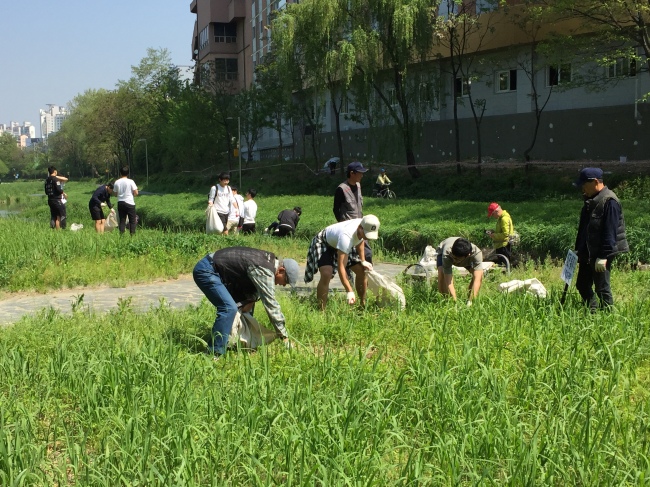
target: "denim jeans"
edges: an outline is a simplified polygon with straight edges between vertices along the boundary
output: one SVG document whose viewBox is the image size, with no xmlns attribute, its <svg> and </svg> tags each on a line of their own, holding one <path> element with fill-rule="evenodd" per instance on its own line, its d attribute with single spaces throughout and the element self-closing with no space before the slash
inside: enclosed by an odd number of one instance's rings
<svg viewBox="0 0 650 487">
<path fill-rule="evenodd" d="M 212 304 L 216 307 L 217 313 L 212 329 L 212 344 L 210 349 L 213 353 L 220 354 L 224 353 L 227 345 L 229 336 L 237 311 L 237 305 L 227 289 L 224 285 L 219 274 L 215 272 L 211 262 L 206 256 L 195 265 L 193 272 L 193 277 L 196 284 L 201 290 Z"/>
</svg>

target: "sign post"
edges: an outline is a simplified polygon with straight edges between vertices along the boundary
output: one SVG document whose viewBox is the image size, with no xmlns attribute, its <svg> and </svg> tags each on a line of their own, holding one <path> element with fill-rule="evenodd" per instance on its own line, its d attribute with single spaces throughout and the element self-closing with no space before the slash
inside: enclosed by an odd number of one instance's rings
<svg viewBox="0 0 650 487">
<path fill-rule="evenodd" d="M 576 253 L 569 249 L 561 273 L 561 278 L 565 283 L 564 290 L 561 299 L 560 304 L 564 305 L 567 293 L 577 266 L 578 262 L 578 257 Z"/>
</svg>

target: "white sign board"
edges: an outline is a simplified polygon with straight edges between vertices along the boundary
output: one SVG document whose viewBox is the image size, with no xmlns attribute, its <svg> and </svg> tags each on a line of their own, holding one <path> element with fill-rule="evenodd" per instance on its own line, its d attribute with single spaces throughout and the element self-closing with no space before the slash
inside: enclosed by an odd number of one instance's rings
<svg viewBox="0 0 650 487">
<path fill-rule="evenodd" d="M 578 263 L 578 257 L 576 253 L 569 249 L 561 274 L 561 279 L 568 285 L 570 285 Z"/>
</svg>

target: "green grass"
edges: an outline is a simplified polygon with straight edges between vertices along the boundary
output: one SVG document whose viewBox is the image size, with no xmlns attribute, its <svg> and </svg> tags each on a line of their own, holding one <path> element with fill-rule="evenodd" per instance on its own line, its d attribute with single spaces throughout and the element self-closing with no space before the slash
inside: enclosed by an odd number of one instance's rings
<svg viewBox="0 0 650 487">
<path fill-rule="evenodd" d="M 558 303 L 563 288 L 555 258 L 571 246 L 580 207 L 579 197 L 556 195 L 548 199 L 499 201 L 512 215 L 530 256 L 510 277 L 490 272 L 472 308 L 440 296 L 433 285 L 403 282 L 408 305 L 404 312 L 378 308 L 372 300 L 364 310 L 348 307 L 339 293 L 330 300 L 326 313 L 318 312 L 315 297 L 279 296 L 295 348 L 289 352 L 276 342 L 253 354 L 233 351 L 215 363 L 204 352 L 215 309 L 206 302 L 175 311 L 163 303 L 145 313 L 136 313 L 126 298 L 110 313 L 89 312 L 80 298 L 66 315 L 47 309 L 0 331 L 0 486 L 278 485 L 647 485 L 650 412 L 650 273 L 614 270 L 611 281 L 617 303 L 614 313 L 587 314 L 573 288 L 564 307 Z M 137 198 L 136 204 L 146 226 L 134 237 L 94 233 L 87 210 L 92 183 L 68 183 L 70 221 L 84 223 L 82 232 L 53 232 L 47 227 L 48 211 L 43 198 L 28 195 L 42 192 L 42 183 L 0 184 L 2 208 L 21 210 L 18 218 L 0 219 L 0 288 L 5 292 L 107 283 L 116 286 L 186 273 L 205 252 L 230 244 L 249 244 L 303 260 L 309 238 L 331 220 L 331 187 L 320 195 L 260 194 L 260 226 L 272 221 L 281 209 L 300 204 L 305 210 L 297 239 L 207 236 L 203 233 L 205 196 L 200 190 Z M 425 243 L 456 233 L 478 239 L 483 228 L 494 224 L 484 218 L 486 202 L 454 199 L 399 199 L 396 203 L 367 199 L 366 210 L 381 217 L 383 241 L 376 246 L 380 260 L 414 261 Z M 638 199 L 624 207 L 632 244 L 647 253 L 647 202 Z M 537 276 L 549 289 L 549 299 L 498 294 L 497 284 L 507 279 Z M 456 288 L 463 296 L 469 279 L 457 278 Z M 258 305 L 257 318 L 268 326 L 268 319 Z"/>
<path fill-rule="evenodd" d="M 79 311 L 67 318 L 49 310 L 0 332 L 0 485 L 644 485 L 648 472 L 648 335 L 650 310 L 647 299 L 630 302 L 615 313 L 590 316 L 572 302 L 562 311 L 553 300 L 542 302 L 523 296 L 500 296 L 479 301 L 471 308 L 453 304 L 424 289 L 407 289 L 409 306 L 403 314 L 371 307 L 360 313 L 335 299 L 326 314 L 315 312 L 312 301 L 281 296 L 291 335 L 301 345 L 289 352 L 274 343 L 255 354 L 231 353 L 217 363 L 199 352 L 215 311 L 209 304 L 176 312 L 163 305 L 144 314 L 133 313 L 126 305 L 118 312 L 100 316 Z"/>
</svg>

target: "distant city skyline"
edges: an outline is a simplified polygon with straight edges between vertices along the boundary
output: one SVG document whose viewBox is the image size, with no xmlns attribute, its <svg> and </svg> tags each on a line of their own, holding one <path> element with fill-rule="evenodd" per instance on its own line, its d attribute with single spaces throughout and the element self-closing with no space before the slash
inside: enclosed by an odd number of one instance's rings
<svg viewBox="0 0 650 487">
<path fill-rule="evenodd" d="M 11 49 L 0 49 L 0 64 L 3 68 L 0 77 L 0 124 L 28 122 L 35 126 L 40 138 L 39 112 L 50 104 L 65 106 L 79 94 L 91 89 L 113 89 L 117 82 L 131 77 L 131 66 L 137 65 L 147 54 L 147 48 L 167 49 L 174 64 L 181 66 L 192 64 L 191 42 L 195 16 L 190 13 L 190 0 L 115 0 L 91 3 L 81 0 L 67 0 L 61 3 L 48 0 L 34 0 L 30 2 L 5 2 L 0 17 L 0 30 L 3 34 L 3 43 L 11 43 Z"/>
</svg>

